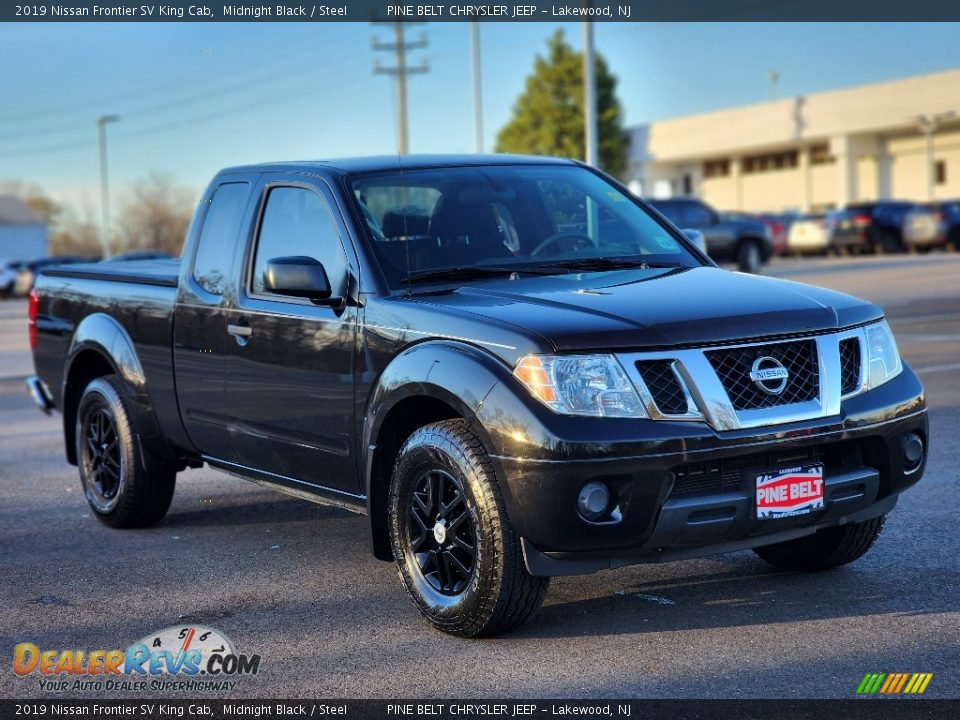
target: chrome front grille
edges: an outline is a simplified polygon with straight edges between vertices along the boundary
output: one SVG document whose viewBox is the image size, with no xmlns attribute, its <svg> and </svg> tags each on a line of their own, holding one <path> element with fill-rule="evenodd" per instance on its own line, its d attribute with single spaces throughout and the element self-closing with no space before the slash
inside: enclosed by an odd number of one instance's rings
<svg viewBox="0 0 960 720">
<path fill-rule="evenodd" d="M 773 344 L 744 346 L 706 352 L 707 357 L 717 374 L 735 410 L 745 410 L 787 405 L 816 399 L 819 393 L 819 372 L 815 339 Z M 764 356 L 772 358 L 781 364 L 789 374 L 785 387 L 778 394 L 766 391 L 751 379 L 750 375 L 753 364 Z"/>
<path fill-rule="evenodd" d="M 637 390 L 650 418 L 660 420 L 705 422 L 717 431 L 762 427 L 840 415 L 841 398 L 855 394 L 863 390 L 865 333 L 862 327 L 828 334 L 769 342 L 732 344 L 727 346 L 621 354 L 618 358 Z M 774 369 L 782 383 L 772 380 L 761 371 Z"/>
</svg>

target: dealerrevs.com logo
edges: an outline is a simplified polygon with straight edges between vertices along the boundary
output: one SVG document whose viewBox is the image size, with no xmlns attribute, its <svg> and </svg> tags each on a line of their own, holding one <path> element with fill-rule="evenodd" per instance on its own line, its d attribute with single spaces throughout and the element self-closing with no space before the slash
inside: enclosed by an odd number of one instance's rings
<svg viewBox="0 0 960 720">
<path fill-rule="evenodd" d="M 37 676 L 41 691 L 152 691 L 165 690 L 204 691 L 231 691 L 237 685 L 236 677 L 258 674 L 261 658 L 259 654 L 248 655 L 237 652 L 231 640 L 217 630 L 199 625 L 169 627 L 149 635 L 124 650 L 110 650 L 42 649 L 33 643 L 23 642 L 15 645 L 13 663 L 14 674 L 22 677 Z"/>
</svg>

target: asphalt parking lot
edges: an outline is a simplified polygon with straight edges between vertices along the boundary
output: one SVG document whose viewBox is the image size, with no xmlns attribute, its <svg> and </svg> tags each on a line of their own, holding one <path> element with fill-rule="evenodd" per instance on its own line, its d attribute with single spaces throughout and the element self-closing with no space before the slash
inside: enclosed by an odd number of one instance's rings
<svg viewBox="0 0 960 720">
<path fill-rule="evenodd" d="M 918 371 L 928 391 L 932 448 L 925 480 L 901 499 L 876 547 L 859 562 L 832 573 L 805 576 L 774 571 L 749 552 L 554 580 L 543 611 L 518 633 L 500 639 L 464 640 L 441 635 L 420 619 L 391 566 L 373 559 L 367 547 L 365 518 L 286 497 L 207 469 L 182 472 L 169 516 L 159 526 L 146 530 L 112 531 L 90 517 L 75 469 L 64 462 L 59 418 L 40 415 L 24 392 L 23 377 L 31 371 L 22 300 L 0 304 L 0 697 L 41 697 L 36 678 L 17 678 L 10 668 L 14 644 L 28 640 L 43 648 L 121 649 L 152 631 L 188 621 L 213 626 L 234 640 L 238 650 L 263 656 L 259 675 L 240 679 L 231 697 L 851 697 L 866 672 L 933 672 L 926 697 L 960 696 L 960 534 L 957 530 L 960 401 L 960 254 L 775 262 L 769 273 L 865 296 L 884 305 L 907 361 Z M 124 693 L 88 693 L 86 697 L 130 697 Z"/>
</svg>

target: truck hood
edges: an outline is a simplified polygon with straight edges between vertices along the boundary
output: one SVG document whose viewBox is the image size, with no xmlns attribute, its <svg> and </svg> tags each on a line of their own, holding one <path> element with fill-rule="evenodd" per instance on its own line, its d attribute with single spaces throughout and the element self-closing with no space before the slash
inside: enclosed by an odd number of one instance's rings
<svg viewBox="0 0 960 720">
<path fill-rule="evenodd" d="M 614 350 L 704 344 L 833 330 L 882 318 L 881 308 L 845 294 L 811 286 L 772 278 L 736 273 L 709 267 L 686 269 L 637 269 L 496 280 L 465 286 L 443 295 L 420 295 L 417 301 L 450 311 L 457 311 L 524 328 L 543 337 L 558 351 L 593 349 Z"/>
</svg>

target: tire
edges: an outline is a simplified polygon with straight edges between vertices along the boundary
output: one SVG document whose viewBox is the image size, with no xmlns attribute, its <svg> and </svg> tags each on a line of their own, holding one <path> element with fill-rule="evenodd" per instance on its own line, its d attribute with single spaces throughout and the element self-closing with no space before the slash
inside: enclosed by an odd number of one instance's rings
<svg viewBox="0 0 960 720">
<path fill-rule="evenodd" d="M 879 237 L 874 247 L 875 253 L 879 255 L 895 254 L 900 252 L 903 248 L 900 241 L 894 233 L 890 232 L 884 232 Z"/>
<path fill-rule="evenodd" d="M 762 266 L 762 249 L 759 242 L 752 240 L 745 240 L 738 246 L 737 259 L 738 269 L 742 272 L 754 274 L 759 273 Z"/>
<path fill-rule="evenodd" d="M 391 544 L 401 580 L 421 613 L 437 630 L 464 637 L 488 636 L 507 632 L 528 620 L 544 602 L 550 578 L 533 577 L 526 570 L 519 539 L 507 517 L 502 496 L 492 465 L 479 439 L 470 431 L 466 420 L 458 419 L 429 424 L 414 432 L 399 451 L 391 480 L 389 499 L 389 525 Z"/>
<path fill-rule="evenodd" d="M 822 571 L 831 570 L 859 559 L 870 549 L 884 528 L 885 515 L 863 522 L 847 524 L 818 531 L 812 535 L 781 543 L 754 548 L 754 552 L 761 558 L 777 568 L 790 571 Z"/>
<path fill-rule="evenodd" d="M 176 468 L 142 450 L 133 415 L 124 397 L 121 381 L 115 376 L 105 376 L 91 381 L 84 390 L 78 405 L 76 420 L 76 454 L 84 494 L 94 514 L 106 525 L 116 528 L 145 527 L 156 523 L 164 517 L 170 505 L 175 488 Z"/>
</svg>

